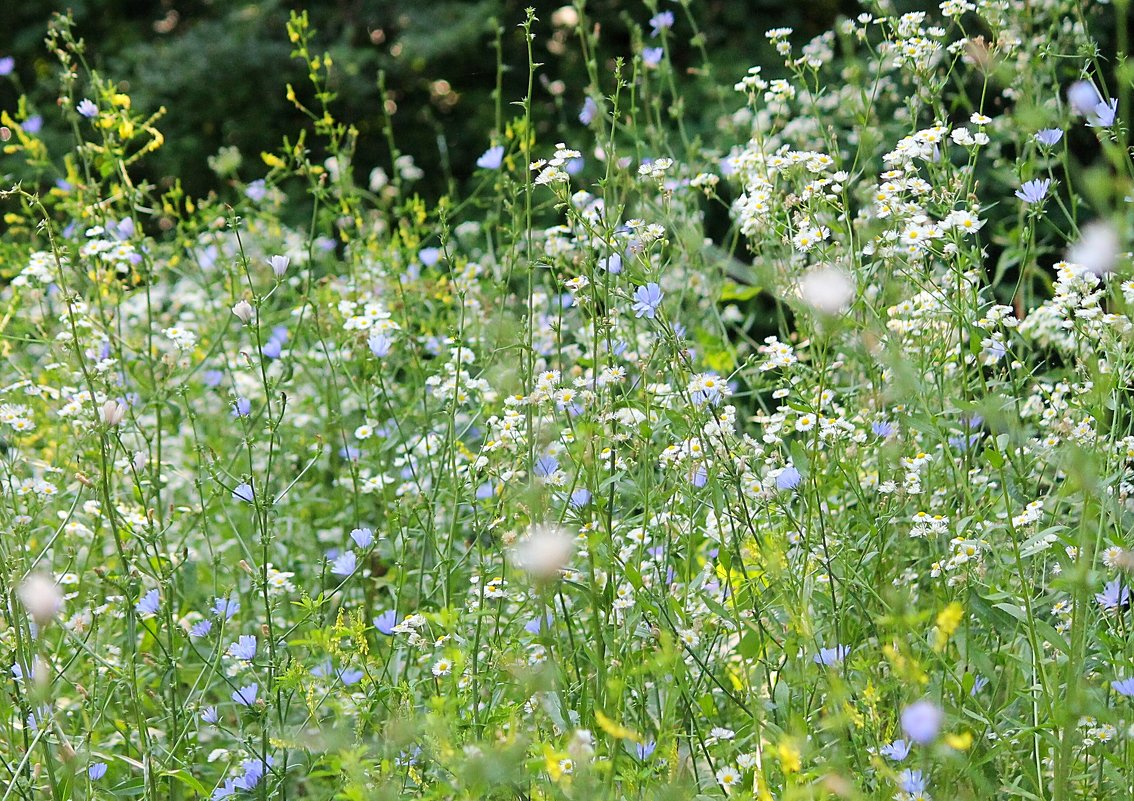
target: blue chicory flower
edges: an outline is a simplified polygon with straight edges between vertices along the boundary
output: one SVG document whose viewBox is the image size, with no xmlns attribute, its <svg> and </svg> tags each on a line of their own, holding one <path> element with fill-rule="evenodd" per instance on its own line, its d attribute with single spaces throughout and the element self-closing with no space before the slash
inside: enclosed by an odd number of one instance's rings
<svg viewBox="0 0 1134 801">
<path fill-rule="evenodd" d="M 342 577 L 347 577 L 354 573 L 357 567 L 357 557 L 353 551 L 348 550 L 333 560 L 331 567 L 331 572 L 335 575 Z"/>
<path fill-rule="evenodd" d="M 587 97 L 578 115 L 579 122 L 584 125 L 588 125 L 594 120 L 598 113 L 599 109 L 597 104 L 593 98 Z"/>
<path fill-rule="evenodd" d="M 636 318 L 647 317 L 653 320 L 662 301 L 664 294 L 657 283 L 652 282 L 635 290 L 635 302 L 632 307 Z"/>
<path fill-rule="evenodd" d="M 798 486 L 802 479 L 802 475 L 799 470 L 792 465 L 788 465 L 780 471 L 776 478 L 776 487 L 780 490 L 787 490 L 794 489 Z"/>
<path fill-rule="evenodd" d="M 231 778 L 227 778 L 222 786 L 218 787 L 211 796 L 209 801 L 222 801 L 235 795 L 237 790 L 242 788 L 237 787 L 237 780 Z"/>
<path fill-rule="evenodd" d="M 1020 189 L 1015 192 L 1016 197 L 1026 203 L 1033 204 L 1041 202 L 1046 196 L 1051 183 L 1051 179 L 1034 179 L 1023 184 Z"/>
<path fill-rule="evenodd" d="M 268 768 L 275 763 L 269 755 L 265 761 L 257 758 L 243 760 L 241 764 L 241 775 L 235 779 L 235 787 L 248 791 L 255 789 L 266 773 Z"/>
<path fill-rule="evenodd" d="M 597 268 L 605 271 L 613 275 L 621 273 L 622 269 L 622 256 L 616 252 L 607 257 L 600 258 L 597 263 Z"/>
<path fill-rule="evenodd" d="M 385 332 L 376 331 L 371 333 L 368 340 L 369 347 L 373 355 L 377 358 L 384 358 L 389 355 L 392 347 L 393 341 Z"/>
<path fill-rule="evenodd" d="M 1109 128 L 1114 124 L 1117 113 L 1118 100 L 1113 98 L 1108 101 L 1104 101 L 1097 104 L 1093 111 L 1090 119 L 1087 123 L 1087 127 L 1098 128 Z"/>
<path fill-rule="evenodd" d="M 663 11 L 658 13 L 649 20 L 652 36 L 657 37 L 662 31 L 672 28 L 675 22 L 675 18 L 672 11 Z"/>
<path fill-rule="evenodd" d="M 267 196 L 267 187 L 265 179 L 258 179 L 249 183 L 244 189 L 244 193 L 247 198 L 255 203 L 262 201 Z"/>
<path fill-rule="evenodd" d="M 827 666 L 832 666 L 842 661 L 849 652 L 849 647 L 842 645 L 837 645 L 834 647 L 829 647 L 823 648 L 813 657 L 813 661 L 817 664 Z"/>
<path fill-rule="evenodd" d="M 252 661 L 255 657 L 257 650 L 257 637 L 250 635 L 241 635 L 238 640 L 230 645 L 227 652 L 229 656 L 235 659 L 246 662 Z"/>
<path fill-rule="evenodd" d="M 553 621 L 551 613 L 547 612 L 543 616 L 530 619 L 524 625 L 525 632 L 534 635 L 538 634 L 542 631 L 548 630 Z"/>
<path fill-rule="evenodd" d="M 158 589 L 152 589 L 139 599 L 135 606 L 135 610 L 140 614 L 145 615 L 155 615 L 160 607 L 160 595 Z"/>
<path fill-rule="evenodd" d="M 1098 91 L 1090 81 L 1080 80 L 1075 82 L 1068 88 L 1067 97 L 1072 112 L 1080 116 L 1085 116 L 1093 111 L 1102 100 Z"/>
<path fill-rule="evenodd" d="M 906 769 L 899 777 L 898 784 L 901 790 L 912 795 L 923 794 L 928 786 L 922 771 L 910 769 Z"/>
<path fill-rule="evenodd" d="M 387 610 L 373 620 L 373 624 L 378 632 L 389 637 L 394 633 L 394 628 L 398 623 L 396 610 Z"/>
<path fill-rule="evenodd" d="M 337 676 L 344 685 L 350 686 L 359 682 L 364 675 L 363 671 L 359 669 L 342 668 L 337 672 Z"/>
<path fill-rule="evenodd" d="M 502 164 L 505 148 L 500 145 L 496 145 L 485 151 L 476 161 L 476 166 L 481 169 L 496 170 L 500 168 Z"/>
<path fill-rule="evenodd" d="M 238 600 L 231 598 L 216 597 L 211 611 L 217 616 L 222 616 L 227 620 L 231 619 L 240 609 L 240 604 Z"/>
<path fill-rule="evenodd" d="M 943 711 L 931 702 L 926 700 L 922 700 L 904 708 L 901 714 L 901 725 L 904 732 L 909 739 L 915 743 L 922 745 L 932 742 L 937 736 L 943 721 Z"/>
<path fill-rule="evenodd" d="M 1134 677 L 1112 681 L 1111 686 L 1117 693 L 1125 697 L 1134 697 Z"/>
<path fill-rule="evenodd" d="M 340 457 L 349 461 L 355 462 L 360 459 L 361 453 L 359 449 L 352 445 L 348 445 L 339 449 L 339 453 Z"/>
<path fill-rule="evenodd" d="M 1110 611 L 1114 611 L 1129 604 L 1130 598 L 1130 593 L 1128 588 L 1124 586 L 1120 578 L 1117 578 L 1105 584 L 1102 592 L 1096 594 L 1095 599 L 1104 610 Z"/>
<path fill-rule="evenodd" d="M 351 538 L 359 548 L 368 548 L 374 541 L 374 536 L 373 531 L 369 528 L 355 528 L 350 533 Z"/>
<path fill-rule="evenodd" d="M 243 687 L 233 691 L 231 696 L 233 701 L 239 705 L 244 706 L 251 706 L 256 703 L 258 695 L 259 688 L 257 683 L 251 683 Z"/>
<path fill-rule="evenodd" d="M 879 754 L 895 762 L 901 762 L 910 754 L 911 745 L 908 741 L 901 739 L 897 739 L 889 744 L 879 749 Z"/>
<path fill-rule="evenodd" d="M 554 474 L 559 468 L 559 461 L 553 456 L 549 455 L 545 455 L 538 458 L 533 466 L 533 472 L 535 476 L 545 478 Z"/>
<path fill-rule="evenodd" d="M 873 423 L 871 428 L 873 433 L 878 436 L 883 438 L 887 438 L 893 435 L 897 431 L 895 424 L 889 421 L 881 420 Z"/>
</svg>

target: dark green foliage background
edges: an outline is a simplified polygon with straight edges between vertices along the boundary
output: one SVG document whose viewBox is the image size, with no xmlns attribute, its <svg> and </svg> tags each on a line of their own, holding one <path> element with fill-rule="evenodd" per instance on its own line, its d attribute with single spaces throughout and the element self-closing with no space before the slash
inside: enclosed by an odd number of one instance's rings
<svg viewBox="0 0 1134 801">
<path fill-rule="evenodd" d="M 558 126 L 575 126 L 587 82 L 585 66 L 572 32 L 552 25 L 553 13 L 564 3 L 511 0 L 340 0 L 297 4 L 274 0 L 73 0 L 9 0 L 0 3 L 0 55 L 16 58 L 14 80 L 0 81 L 0 107 L 12 109 L 21 90 L 28 95 L 32 112 L 43 114 L 47 141 L 65 136 L 54 109 L 57 67 L 41 43 L 51 12 L 71 9 L 93 66 L 116 80 L 142 110 L 168 109 L 159 125 L 167 144 L 145 161 L 144 177 L 162 186 L 178 176 L 189 193 L 200 196 L 221 186 L 206 160 L 223 146 L 237 146 L 245 158 L 239 176 L 246 182 L 266 172 L 258 153 L 277 148 L 283 137 L 310 125 L 285 99 L 285 83 L 292 82 L 302 98 L 307 82 L 301 65 L 292 60 L 284 26 L 290 10 L 308 10 L 320 44 L 336 61 L 337 117 L 357 126 L 361 135 L 355 166 L 361 179 L 374 165 L 389 168 L 376 75 L 383 70 L 397 110 L 393 117 L 398 148 L 412 155 L 427 174 L 417 189 L 432 198 L 469 176 L 476 157 L 486 148 L 495 120 L 495 30 L 503 30 L 505 120 L 514 113 L 506 104 L 523 96 L 527 84 L 525 43 L 517 26 L 531 5 L 538 17 L 535 58 L 544 64 L 535 96 L 541 136 L 553 137 Z M 720 108 L 706 97 L 713 87 L 728 87 L 751 65 L 778 62 L 763 34 L 769 27 L 791 26 L 804 38 L 827 30 L 839 9 L 839 0 L 799 3 L 786 0 L 695 0 L 692 7 L 714 67 L 713 81 L 688 80 L 687 125 L 695 132 L 711 126 Z M 651 14 L 640 0 L 594 0 L 586 5 L 586 16 L 601 29 L 602 69 L 609 76 L 616 55 L 629 57 Z M 659 7 L 673 11 L 678 20 L 671 39 L 675 64 L 679 70 L 695 70 L 702 62 L 679 4 L 663 0 Z M 436 81 L 447 81 L 452 94 L 438 93 Z M 560 95 L 551 90 L 555 81 L 563 81 Z M 856 4 L 844 2 L 842 12 L 853 12 Z"/>
</svg>

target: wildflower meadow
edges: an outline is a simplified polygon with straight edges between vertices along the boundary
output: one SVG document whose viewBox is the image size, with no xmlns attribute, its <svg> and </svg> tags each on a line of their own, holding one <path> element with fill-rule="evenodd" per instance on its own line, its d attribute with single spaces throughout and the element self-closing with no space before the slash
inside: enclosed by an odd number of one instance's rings
<svg viewBox="0 0 1134 801">
<path fill-rule="evenodd" d="M 581 1 L 558 10 L 554 29 L 585 61 L 589 83 L 561 91 L 573 105 L 549 124 L 539 87 L 556 79 L 539 55 L 554 26 L 534 11 L 496 22 L 499 37 L 523 37 L 527 62 L 479 64 L 496 74 L 495 126 L 482 132 L 482 155 L 437 199 L 415 189 L 430 168 L 400 150 L 387 100 L 381 130 L 355 127 L 331 57 L 306 13 L 291 13 L 286 43 L 308 81 L 277 87 L 306 122 L 262 154 L 224 150 L 210 161 L 218 189 L 198 196 L 140 170 L 166 144 L 162 109 L 133 103 L 129 86 L 94 66 L 95 48 L 66 14 L 44 21 L 42 58 L 58 104 L 38 109 L 25 97 L 0 115 L 0 801 L 338 799 L 829 799 L 1085 801 L 1134 799 L 1134 258 L 1134 160 L 1128 123 L 1134 75 L 1127 53 L 1130 0 L 947 0 L 938 4 L 869 3 L 814 39 L 775 27 L 766 36 L 780 60 L 724 72 L 699 34 L 699 0 L 624 2 L 633 37 L 615 47 Z M 389 157 L 379 164 L 355 158 L 360 139 L 377 139 Z M 527 92 L 509 96 L 503 75 L 524 75 Z M 0 51 L 0 82 L 14 69 Z"/>
</svg>

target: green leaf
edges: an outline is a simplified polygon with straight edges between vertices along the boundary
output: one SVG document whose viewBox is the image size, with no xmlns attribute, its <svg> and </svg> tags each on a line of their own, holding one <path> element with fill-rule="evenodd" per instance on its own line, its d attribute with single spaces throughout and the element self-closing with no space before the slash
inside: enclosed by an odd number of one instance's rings
<svg viewBox="0 0 1134 801">
<path fill-rule="evenodd" d="M 757 295 L 762 291 L 761 287 L 749 285 L 742 285 L 728 280 L 724 285 L 721 291 L 720 302 L 733 301 L 745 301 L 749 300 Z"/>
<path fill-rule="evenodd" d="M 174 778 L 200 795 L 204 797 L 210 796 L 210 791 L 204 787 L 202 783 L 186 771 L 182 769 L 174 771 L 164 771 L 160 776 L 165 777 Z"/>
<path fill-rule="evenodd" d="M 746 633 L 739 642 L 737 648 L 738 653 L 743 657 L 747 659 L 755 659 L 761 652 L 761 647 L 764 640 L 757 631 L 753 630 Z"/>
<path fill-rule="evenodd" d="M 1005 603 L 993 604 L 994 608 L 1002 610 L 1021 622 L 1027 622 L 1028 618 L 1026 611 L 1021 607 L 1015 604 Z"/>
<path fill-rule="evenodd" d="M 642 589 L 643 583 L 640 572 L 636 566 L 628 562 L 624 566 L 624 571 L 627 579 L 636 591 Z"/>
<path fill-rule="evenodd" d="M 808 457 L 801 444 L 797 441 L 793 441 L 789 448 L 794 466 L 806 478 L 810 473 L 810 462 Z"/>
<path fill-rule="evenodd" d="M 724 350 L 709 352 L 705 353 L 704 358 L 705 364 L 713 371 L 719 373 L 729 373 L 735 368 L 736 363 L 732 353 Z"/>
<path fill-rule="evenodd" d="M 1038 634 L 1055 647 L 1065 654 L 1069 654 L 1071 649 L 1067 641 L 1051 624 L 1044 620 L 1036 619 L 1033 623 Z"/>
</svg>

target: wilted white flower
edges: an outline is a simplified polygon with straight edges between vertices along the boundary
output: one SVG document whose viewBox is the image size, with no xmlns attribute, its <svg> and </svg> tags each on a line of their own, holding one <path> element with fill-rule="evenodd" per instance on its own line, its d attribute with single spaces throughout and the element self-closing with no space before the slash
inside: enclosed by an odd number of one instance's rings
<svg viewBox="0 0 1134 801">
<path fill-rule="evenodd" d="M 593 734 L 590 730 L 584 729 L 576 729 L 573 734 L 571 739 L 568 744 L 567 749 L 568 753 L 577 761 L 585 761 L 590 759 L 594 753 L 595 739 Z"/>
<path fill-rule="evenodd" d="M 290 258 L 285 255 L 273 255 L 267 260 L 274 274 L 278 278 L 282 278 L 286 272 L 290 262 Z"/>
<path fill-rule="evenodd" d="M 123 421 L 126 411 L 126 406 L 120 401 L 108 400 L 103 404 L 102 411 L 102 418 L 105 423 L 110 426 L 117 426 Z"/>
<path fill-rule="evenodd" d="M 250 303 L 246 300 L 241 300 L 232 307 L 232 312 L 243 323 L 247 324 L 253 316 L 254 310 Z"/>
<path fill-rule="evenodd" d="M 389 178 L 386 172 L 380 167 L 376 167 L 369 173 L 368 186 L 372 192 L 378 192 L 385 188 L 389 182 Z"/>
</svg>

